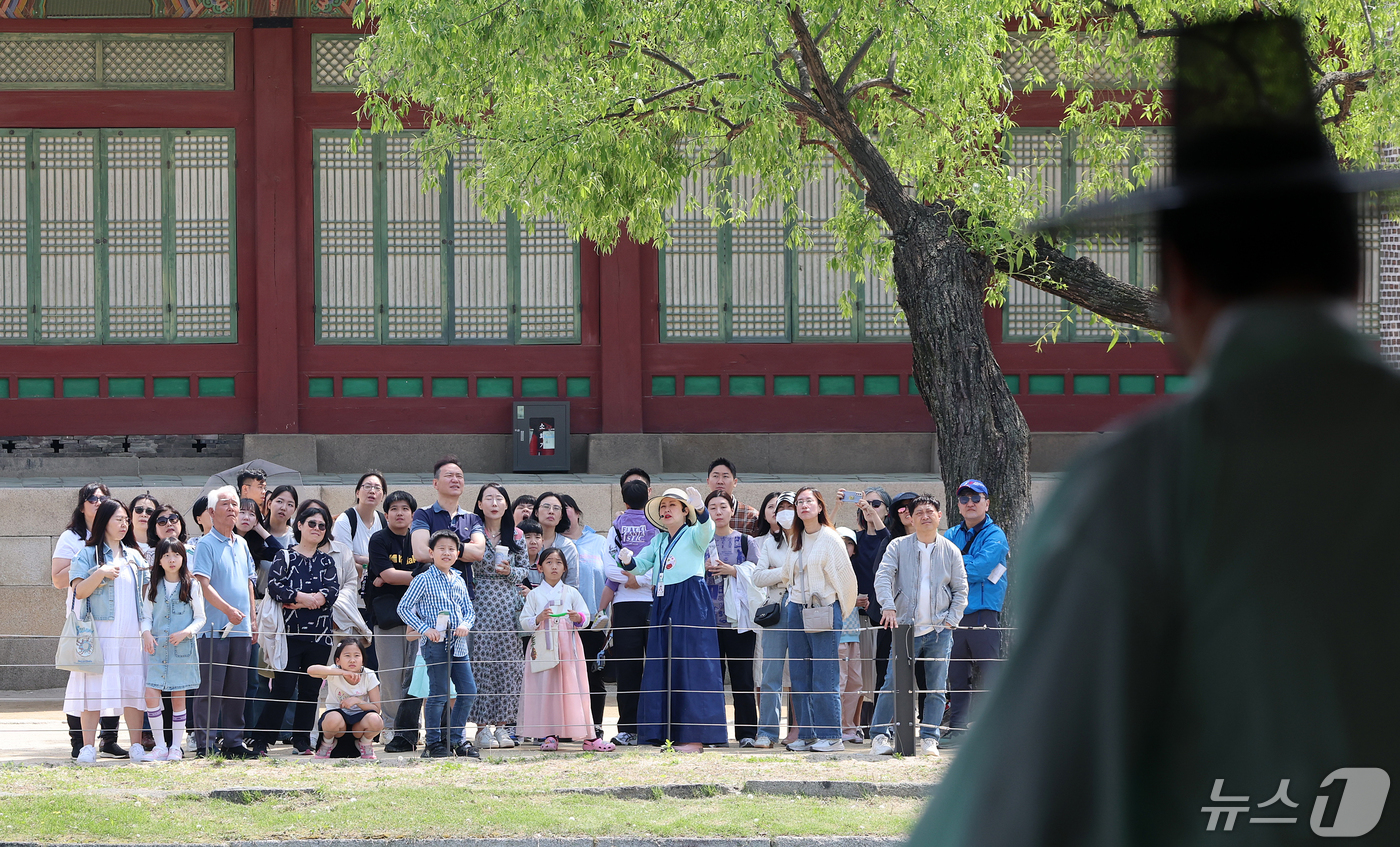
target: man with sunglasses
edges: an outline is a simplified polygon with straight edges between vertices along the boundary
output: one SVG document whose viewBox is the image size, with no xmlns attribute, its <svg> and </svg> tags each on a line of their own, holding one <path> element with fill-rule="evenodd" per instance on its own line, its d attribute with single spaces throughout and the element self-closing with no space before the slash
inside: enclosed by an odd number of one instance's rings
<svg viewBox="0 0 1400 847">
<path fill-rule="evenodd" d="M 963 521 L 947 531 L 946 536 L 961 552 L 968 582 L 968 602 L 959 628 L 954 631 L 948 681 L 951 731 L 944 736 L 941 747 L 954 746 L 968 723 L 972 691 L 990 689 L 1002 652 L 1000 616 L 1006 596 L 1008 543 L 1004 532 L 989 515 L 990 500 L 987 486 L 980 480 L 968 479 L 957 488 L 957 502 Z M 974 689 L 974 674 L 978 679 Z"/>
</svg>

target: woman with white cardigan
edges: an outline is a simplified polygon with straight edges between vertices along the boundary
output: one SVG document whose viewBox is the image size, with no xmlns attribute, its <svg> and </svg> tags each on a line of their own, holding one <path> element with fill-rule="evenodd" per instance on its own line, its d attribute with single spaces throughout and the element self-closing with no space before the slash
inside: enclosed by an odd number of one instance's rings
<svg viewBox="0 0 1400 847">
<path fill-rule="evenodd" d="M 787 589 L 786 619 L 794 709 L 793 723 L 799 727 L 799 738 L 786 748 L 796 752 L 833 752 L 845 749 L 841 737 L 838 644 L 844 610 L 853 608 L 857 594 L 856 577 L 842 538 L 833 527 L 820 492 L 812 488 L 802 488 L 793 497 L 799 531 L 792 535 L 791 554 L 786 556 L 776 576 L 760 571 L 754 579 L 760 585 L 784 585 Z"/>
</svg>

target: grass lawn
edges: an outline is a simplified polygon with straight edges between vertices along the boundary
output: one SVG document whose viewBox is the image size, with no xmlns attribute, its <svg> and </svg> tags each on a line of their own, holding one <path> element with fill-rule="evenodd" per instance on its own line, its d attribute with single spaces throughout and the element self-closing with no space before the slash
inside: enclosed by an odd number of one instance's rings
<svg viewBox="0 0 1400 847">
<path fill-rule="evenodd" d="M 921 800 L 875 796 L 857 800 L 725 793 L 696 799 L 623 800 L 607 796 L 556 793 L 554 788 L 701 783 L 740 788 L 747 779 L 936 783 L 946 765 L 938 759 L 896 759 L 861 756 L 836 759 L 783 754 L 747 755 L 708 753 L 697 757 L 630 749 L 617 753 L 491 756 L 481 761 L 400 759 L 371 763 L 273 758 L 255 762 L 201 760 L 176 763 L 93 767 L 0 764 L 0 841 L 196 842 L 280 838 L 500 837 L 530 835 L 772 836 L 857 834 L 900 835 L 908 831 L 923 806 Z M 233 787 L 315 788 L 315 793 L 271 797 L 244 804 L 211 799 L 200 792 Z"/>
</svg>

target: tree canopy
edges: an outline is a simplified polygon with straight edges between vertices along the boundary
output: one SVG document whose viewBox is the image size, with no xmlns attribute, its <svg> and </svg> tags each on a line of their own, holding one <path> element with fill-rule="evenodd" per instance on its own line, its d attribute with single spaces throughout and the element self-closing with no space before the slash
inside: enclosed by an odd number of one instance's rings
<svg viewBox="0 0 1400 847">
<path fill-rule="evenodd" d="M 916 199 L 957 210 L 963 237 L 999 269 L 1109 317 L 1153 328 L 1150 296 L 1021 233 L 1041 204 L 1032 179 L 1012 173 L 1001 142 L 1017 121 L 1017 97 L 1003 59 L 1031 48 L 1053 51 L 1058 66 L 1054 92 L 1065 104 L 1060 129 L 1075 132 L 1084 168 L 1077 197 L 1126 190 L 1147 180 L 1155 163 L 1137 133 L 1120 131 L 1121 124 L 1168 119 L 1172 33 L 1182 23 L 1264 8 L 1304 19 L 1312 40 L 1318 107 L 1340 159 L 1356 166 L 1373 162 L 1379 142 L 1400 139 L 1396 38 L 1400 5 L 1369 0 L 1146 2 L 983 0 L 811 0 L 802 4 L 721 0 L 371 0 L 356 13 L 375 20 L 356 67 L 373 129 L 395 131 L 418 108 L 427 127 L 418 147 L 431 172 L 469 136 L 481 157 L 463 176 L 489 212 L 512 207 L 524 220 L 548 213 L 607 250 L 617 239 L 621 222 L 636 240 L 666 242 L 666 214 L 690 179 L 709 179 L 712 219 L 741 221 L 757 207 L 784 203 L 801 240 L 805 216 L 798 190 L 831 159 L 850 190 L 828 226 L 837 236 L 844 268 L 884 276 L 890 260 L 889 216 L 872 197 L 883 180 Z M 744 196 L 729 192 L 731 173 L 758 177 L 760 190 Z M 1018 85 L 1026 91 L 1045 78 L 1034 71 Z M 1119 165 L 1132 153 L 1139 164 L 1127 172 Z"/>
</svg>

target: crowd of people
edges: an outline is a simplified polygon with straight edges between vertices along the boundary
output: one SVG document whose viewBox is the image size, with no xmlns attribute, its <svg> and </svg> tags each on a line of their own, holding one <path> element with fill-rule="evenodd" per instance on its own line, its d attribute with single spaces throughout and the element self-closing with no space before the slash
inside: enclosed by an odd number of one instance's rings
<svg viewBox="0 0 1400 847">
<path fill-rule="evenodd" d="M 624 509 L 595 531 L 572 496 L 551 491 L 512 498 L 501 483 L 488 482 L 467 502 L 463 466 L 449 455 L 433 467 L 434 502 L 422 505 L 373 470 L 358 478 L 354 506 L 339 514 L 252 469 L 195 501 L 189 515 L 144 493 L 124 505 L 100 481 L 85 485 L 53 553 L 52 576 L 75 618 L 92 622 L 103 662 L 100 672 L 71 671 L 65 697 L 73 759 L 92 764 L 98 756 L 169 761 L 188 755 L 258 758 L 279 742 L 312 757 L 376 759 L 376 745 L 393 754 L 422 749 L 422 757 L 479 756 L 479 751 L 530 742 L 552 752 L 564 741 L 598 753 L 636 745 L 665 745 L 684 753 L 730 744 L 725 678 L 733 709 L 732 738 L 742 747 L 826 753 L 870 740 L 872 753 L 894 753 L 890 632 L 912 625 L 923 754 L 935 755 L 968 727 L 972 693 L 988 686 L 1002 651 L 1000 616 L 1007 585 L 1007 537 L 989 514 L 990 491 L 974 478 L 955 489 L 960 520 L 944 533 L 942 504 L 929 494 L 842 490 L 830 506 L 815 487 L 768 493 L 756 508 L 735 499 L 738 471 L 727 458 L 711 462 L 704 486 L 653 491 L 649 473 L 636 467 L 619 478 Z M 607 683 L 616 684 L 617 733 L 604 739 Z M 835 527 L 835 511 L 853 502 L 856 527 Z M 118 718 L 128 725 L 129 748 L 118 744 Z M 785 695 L 788 732 L 780 730 Z"/>
</svg>

